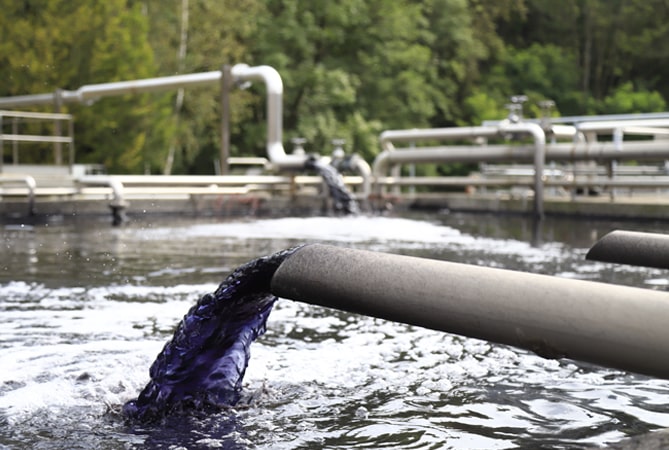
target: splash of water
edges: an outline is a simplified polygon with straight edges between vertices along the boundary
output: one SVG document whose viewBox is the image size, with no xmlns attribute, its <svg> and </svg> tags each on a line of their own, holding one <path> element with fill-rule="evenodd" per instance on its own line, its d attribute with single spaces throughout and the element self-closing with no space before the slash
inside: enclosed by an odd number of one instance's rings
<svg viewBox="0 0 669 450">
<path fill-rule="evenodd" d="M 300 247 L 295 247 L 274 254 L 256 259 L 238 268 L 224 280 L 214 293 L 204 295 L 188 312 L 179 324 L 171 341 L 167 343 L 150 368 L 150 381 L 135 400 L 131 400 L 124 405 L 123 412 L 127 417 L 142 420 L 149 420 L 181 411 L 215 409 L 236 404 L 240 398 L 242 382 L 250 356 L 250 344 L 265 331 L 266 321 L 277 298 L 270 293 L 270 284 L 273 274 L 283 261 Z"/>
<path fill-rule="evenodd" d="M 305 163 L 305 168 L 317 171 L 323 178 L 328 187 L 329 191 L 334 203 L 334 210 L 337 212 L 342 212 L 346 214 L 357 214 L 360 212 L 358 204 L 344 184 L 343 178 L 336 168 L 329 164 L 324 163 L 316 158 L 309 158 Z"/>
</svg>

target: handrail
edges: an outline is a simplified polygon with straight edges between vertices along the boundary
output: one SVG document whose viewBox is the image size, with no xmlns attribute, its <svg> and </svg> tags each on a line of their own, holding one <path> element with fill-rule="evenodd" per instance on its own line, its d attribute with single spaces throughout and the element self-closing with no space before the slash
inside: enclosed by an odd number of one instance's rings
<svg viewBox="0 0 669 450">
<path fill-rule="evenodd" d="M 10 111 L 0 110 L 0 174 L 3 170 L 3 165 L 4 145 L 5 141 L 14 143 L 12 158 L 13 164 L 18 164 L 19 160 L 18 147 L 15 145 L 20 142 L 43 143 L 54 143 L 54 158 L 57 165 L 62 164 L 62 157 L 60 144 L 68 144 L 69 150 L 69 164 L 70 169 L 74 163 L 74 131 L 72 123 L 73 116 L 71 114 L 57 113 L 45 113 Z M 57 135 L 45 135 L 23 134 L 18 133 L 18 119 L 23 119 L 27 121 L 54 121 L 57 123 L 61 121 L 65 121 L 69 122 L 68 131 L 68 136 Z M 3 133 L 4 118 L 13 118 L 12 122 L 13 128 L 12 133 Z M 55 132 L 60 132 L 60 125 L 57 125 Z"/>
</svg>

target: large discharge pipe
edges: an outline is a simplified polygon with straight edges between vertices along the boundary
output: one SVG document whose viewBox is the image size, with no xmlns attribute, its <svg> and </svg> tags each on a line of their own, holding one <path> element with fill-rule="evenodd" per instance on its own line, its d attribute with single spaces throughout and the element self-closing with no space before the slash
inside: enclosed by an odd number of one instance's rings
<svg viewBox="0 0 669 450">
<path fill-rule="evenodd" d="M 669 293 L 644 289 L 418 258 L 316 244 L 311 244 L 297 251 L 281 264 L 272 279 L 271 291 L 280 297 L 519 347 L 548 358 L 567 358 L 658 377 L 669 378 Z"/>
</svg>

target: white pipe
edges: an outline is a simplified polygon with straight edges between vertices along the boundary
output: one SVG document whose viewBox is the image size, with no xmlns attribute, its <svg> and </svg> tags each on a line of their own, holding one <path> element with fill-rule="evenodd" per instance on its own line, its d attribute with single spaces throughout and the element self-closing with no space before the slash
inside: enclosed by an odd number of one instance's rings
<svg viewBox="0 0 669 450">
<path fill-rule="evenodd" d="M 577 128 L 571 125 L 552 125 L 549 130 L 549 133 L 553 136 L 557 138 L 570 138 L 575 139 L 579 134 Z"/>
<path fill-rule="evenodd" d="M 492 137 L 498 135 L 498 129 L 495 127 L 480 126 L 476 127 L 463 127 L 447 128 L 425 129 L 387 130 L 380 134 L 379 139 L 383 151 L 375 159 L 372 166 L 372 171 L 375 177 L 385 176 L 393 162 L 395 149 L 392 143 L 393 141 L 406 142 L 412 142 L 424 140 L 464 139 L 469 138 L 474 139 L 478 137 Z"/>
<path fill-rule="evenodd" d="M 473 127 L 462 127 L 446 128 L 424 129 L 390 130 L 383 131 L 379 137 L 380 142 L 383 149 L 392 149 L 392 141 L 399 142 L 408 142 L 426 140 L 435 140 L 458 139 L 484 137 L 491 137 L 497 135 L 497 127 L 475 126 Z"/>
<path fill-rule="evenodd" d="M 410 150 L 406 153 L 398 154 L 392 145 L 392 141 L 412 142 L 421 140 L 440 139 L 454 139 L 492 137 L 512 133 L 519 133 L 530 134 L 534 140 L 534 164 L 535 168 L 534 199 L 535 214 L 539 217 L 543 217 L 543 172 L 545 160 L 546 139 L 544 130 L 538 124 L 526 122 L 512 123 L 508 119 L 498 123 L 496 127 L 486 126 L 428 129 L 388 130 L 381 133 L 379 140 L 384 151 L 375 158 L 373 165 L 373 172 L 375 177 L 379 178 L 386 175 L 393 162 L 399 162 L 400 157 L 406 157 L 407 161 L 418 160 L 425 163 L 429 158 L 433 158 L 433 162 L 439 160 L 448 153 L 450 147 L 443 147 L 437 152 L 431 149 L 422 149 Z M 475 146 L 467 149 L 480 160 L 481 156 Z M 507 147 L 506 152 L 514 152 L 513 148 Z M 485 151 L 486 147 L 481 147 L 480 150 Z"/>
<path fill-rule="evenodd" d="M 267 152 L 271 163 L 276 165 L 280 168 L 291 169 L 302 169 L 307 159 L 307 155 L 289 155 L 285 152 L 282 141 L 282 107 L 283 85 L 280 75 L 273 67 L 264 65 L 260 66 L 251 67 L 245 64 L 237 64 L 231 68 L 231 74 L 236 82 L 243 81 L 261 81 L 265 83 L 267 99 Z"/>
<path fill-rule="evenodd" d="M 362 187 L 362 191 L 364 198 L 368 198 L 371 193 L 371 185 L 372 173 L 370 165 L 361 157 L 354 155 L 354 166 L 363 179 Z"/>
<path fill-rule="evenodd" d="M 654 119 L 621 120 L 595 121 L 578 123 L 574 126 L 581 131 L 612 132 L 618 128 L 633 127 L 637 126 L 642 127 L 669 127 L 669 119 L 663 119 L 658 118 Z"/>
<path fill-rule="evenodd" d="M 9 108 L 13 108 L 30 106 L 44 104 L 54 104 L 54 93 L 49 93 L 47 94 L 42 94 L 26 95 L 6 97 L 0 97 L 0 109 Z"/>
<path fill-rule="evenodd" d="M 638 120 L 643 121 L 657 119 L 669 119 L 669 112 L 661 112 L 657 113 L 643 113 L 621 114 L 602 115 L 578 116 L 570 116 L 552 117 L 548 119 L 551 124 L 579 124 L 597 122 L 615 121 L 617 122 L 622 121 L 629 122 L 627 121 Z M 486 120 L 482 122 L 482 126 L 495 126 L 502 120 Z M 537 123 L 545 122 L 545 118 L 536 119 L 528 118 L 524 118 L 523 121 Z"/>
<path fill-rule="evenodd" d="M 543 207 L 543 176 L 545 161 L 545 132 L 539 124 L 525 122 L 513 123 L 509 121 L 502 121 L 499 125 L 499 129 L 501 133 L 525 133 L 529 134 L 533 137 L 535 146 L 534 155 L 534 168 L 535 172 L 534 179 L 534 207 L 535 215 L 540 218 L 544 216 Z"/>
<path fill-rule="evenodd" d="M 61 91 L 62 100 L 66 102 L 72 102 L 74 101 L 84 103 L 96 101 L 98 99 L 104 97 L 174 89 L 189 86 L 211 84 L 220 80 L 222 75 L 222 71 L 210 71 L 201 73 L 189 74 L 125 81 L 99 84 L 85 85 L 74 91 Z"/>
<path fill-rule="evenodd" d="M 476 162 L 480 161 L 495 162 L 533 162 L 534 146 L 524 145 L 493 145 L 477 146 L 458 145 L 454 146 L 421 147 L 415 149 L 405 148 L 395 149 L 391 152 L 383 152 L 376 158 L 383 161 L 375 161 L 373 167 L 374 176 L 381 177 L 386 176 L 387 172 L 380 171 L 379 167 L 388 167 L 394 164 L 463 162 Z M 579 142 L 547 144 L 545 148 L 547 160 L 568 162 L 594 160 L 602 161 L 615 159 L 654 160 L 662 160 L 669 159 L 669 145 L 663 141 L 627 141 L 621 149 L 616 149 L 614 142 L 586 142 L 580 139 Z"/>
<path fill-rule="evenodd" d="M 85 185 L 101 185 L 110 187 L 112 191 L 112 199 L 109 207 L 118 208 L 125 208 L 128 206 L 123 196 L 124 186 L 120 179 L 114 176 L 94 175 L 90 175 L 88 176 L 83 176 L 76 179 L 77 183 Z"/>
</svg>

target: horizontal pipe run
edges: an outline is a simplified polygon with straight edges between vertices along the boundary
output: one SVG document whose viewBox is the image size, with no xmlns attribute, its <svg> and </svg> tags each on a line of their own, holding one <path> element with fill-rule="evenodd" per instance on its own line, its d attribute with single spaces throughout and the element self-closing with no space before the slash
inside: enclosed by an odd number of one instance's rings
<svg viewBox="0 0 669 450">
<path fill-rule="evenodd" d="M 484 177 L 460 177 L 456 176 L 440 177 L 383 177 L 375 179 L 375 184 L 383 186 L 452 186 L 456 187 L 463 186 L 524 186 L 531 187 L 534 183 L 533 177 L 528 175 L 497 175 Z M 552 178 L 556 175 L 547 175 L 545 171 L 543 184 L 547 187 L 580 188 L 596 187 L 603 188 L 630 188 L 665 189 L 669 188 L 669 177 L 636 177 L 628 176 L 615 178 L 601 177 L 590 177 L 582 176 L 575 179 L 563 178 Z"/>
<path fill-rule="evenodd" d="M 669 293 L 636 288 L 497 269 L 397 255 L 312 244 L 300 249 L 281 264 L 271 282 L 271 292 L 284 298 L 524 348 L 547 358 L 569 358 L 648 375 L 669 378 Z"/>
<path fill-rule="evenodd" d="M 445 128 L 423 129 L 387 130 L 381 133 L 379 137 L 382 147 L 392 142 L 415 142 L 425 140 L 464 139 L 468 138 L 491 137 L 498 135 L 498 128 L 482 126 L 474 126 L 472 127 L 457 127 Z"/>
<path fill-rule="evenodd" d="M 180 192 L 189 192 L 193 194 L 200 194 L 208 192 L 202 188 L 212 188 L 211 193 L 220 192 L 223 187 L 239 187 L 244 188 L 248 191 L 283 185 L 314 186 L 322 186 L 322 177 L 302 175 L 294 176 L 266 175 L 227 175 L 223 176 L 169 175 L 87 175 L 77 178 L 77 183 L 82 186 L 106 186 L 111 188 L 115 200 L 120 201 L 128 189 L 142 189 L 147 194 L 166 192 L 165 188 L 172 189 L 180 189 Z M 364 178 L 357 176 L 346 176 L 343 181 L 348 185 L 364 185 Z M 219 187 L 219 191 L 212 190 Z"/>
<path fill-rule="evenodd" d="M 582 131 L 611 132 L 617 129 L 631 127 L 649 127 L 656 128 L 669 127 L 669 118 L 657 118 L 653 119 L 641 119 L 621 121 L 617 120 L 603 121 L 590 121 L 576 124 L 576 128 Z"/>
<path fill-rule="evenodd" d="M 644 121 L 658 119 L 669 119 L 669 112 L 659 112 L 657 113 L 642 113 L 620 114 L 600 115 L 594 116 L 590 115 L 580 116 L 572 116 L 550 117 L 550 124 L 575 124 L 610 121 L 621 122 L 625 123 L 629 121 L 636 120 Z M 482 126 L 497 126 L 502 120 L 484 120 Z M 525 122 L 541 123 L 546 120 L 542 118 L 536 119 L 528 118 L 523 118 Z"/>
<path fill-rule="evenodd" d="M 11 108 L 17 108 L 38 105 L 53 105 L 55 97 L 53 93 L 46 93 L 44 94 L 39 94 L 4 97 L 0 97 L 0 109 Z"/>
<path fill-rule="evenodd" d="M 79 102 L 94 101 L 102 97 L 160 91 L 180 88 L 190 86 L 194 86 L 212 84 L 218 81 L 222 76 L 221 71 L 206 72 L 191 74 L 184 74 L 171 76 L 107 83 L 87 85 L 83 86 L 76 91 L 62 91 L 61 94 L 64 101 L 74 101 Z"/>
<path fill-rule="evenodd" d="M 617 230 L 607 234 L 594 245 L 586 255 L 586 259 L 591 260 L 665 269 L 669 269 L 669 236 L 664 234 Z"/>
<path fill-rule="evenodd" d="M 425 163 L 471 162 L 513 162 L 528 163 L 534 161 L 534 145 L 495 145 L 475 146 L 457 145 L 453 146 L 419 147 L 415 149 L 405 148 L 398 148 L 384 155 L 386 167 L 396 164 Z M 625 159 L 642 160 L 663 160 L 669 158 L 669 146 L 667 142 L 659 141 L 627 141 L 620 150 L 613 142 L 577 143 L 564 143 L 546 144 L 546 161 L 566 162 L 596 160 L 621 160 Z M 384 175 L 380 169 L 375 162 L 374 167 L 374 174 L 379 177 Z"/>
</svg>

